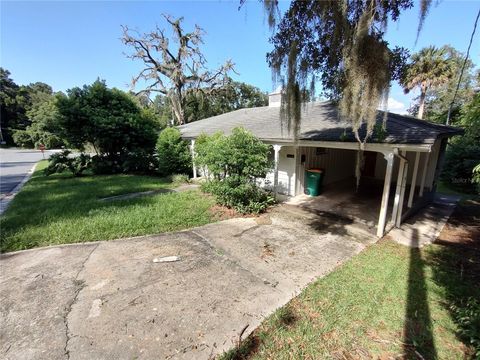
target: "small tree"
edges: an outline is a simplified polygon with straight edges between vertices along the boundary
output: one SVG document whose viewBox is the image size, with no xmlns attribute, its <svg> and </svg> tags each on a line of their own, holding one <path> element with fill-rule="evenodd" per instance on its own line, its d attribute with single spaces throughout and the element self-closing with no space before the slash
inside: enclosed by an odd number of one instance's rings
<svg viewBox="0 0 480 360">
<path fill-rule="evenodd" d="M 182 139 L 179 129 L 173 128 L 166 128 L 161 132 L 157 142 L 156 148 L 158 156 L 159 163 L 158 167 L 159 171 L 162 175 L 183 174 L 190 174 L 192 170 L 191 152 L 190 151 L 187 142 Z"/>
<path fill-rule="evenodd" d="M 430 89 L 446 84 L 454 75 L 454 64 L 448 53 L 447 47 L 438 48 L 431 46 L 418 51 L 419 52 L 412 55 L 412 62 L 408 65 L 402 78 L 401 83 L 406 93 L 419 86 L 420 90 L 419 104 L 417 117 L 423 119 L 427 94 Z"/>
<path fill-rule="evenodd" d="M 172 40 L 167 37 L 164 30 L 157 28 L 153 31 L 142 35 L 137 32 L 130 30 L 127 26 L 123 26 L 123 32 L 122 43 L 133 48 L 133 53 L 127 57 L 140 60 L 144 63 L 144 68 L 132 81 L 132 87 L 140 80 L 146 81 L 147 86 L 144 93 L 157 92 L 168 97 L 171 103 L 174 115 L 178 124 L 185 124 L 185 117 L 186 95 L 188 91 L 201 91 L 209 94 L 222 85 L 228 79 L 226 75 L 233 67 L 233 63 L 229 60 L 217 70 L 212 71 L 206 70 L 206 60 L 200 49 L 199 45 L 203 43 L 204 30 L 196 25 L 194 31 L 186 33 L 182 27 L 183 18 L 174 19 L 169 16 L 164 15 L 165 20 L 171 27 L 173 34 Z M 171 42 L 177 44 L 171 47 Z"/>
<path fill-rule="evenodd" d="M 151 170 L 155 145 L 158 134 L 158 125 L 151 112 L 141 109 L 130 95 L 117 89 L 109 89 L 104 82 L 97 80 L 91 85 L 86 85 L 82 88 L 74 88 L 67 91 L 67 96 L 61 94 L 57 96 L 57 106 L 59 114 L 58 125 L 59 135 L 72 147 L 82 150 L 90 144 L 98 155 L 93 162 L 94 168 L 103 173 L 114 172 L 147 171 Z M 144 159 L 141 168 L 137 164 L 139 159 Z M 133 157 L 134 161 L 130 161 Z"/>
<path fill-rule="evenodd" d="M 219 133 L 209 136 L 203 135 L 196 140 L 196 163 L 206 168 L 215 178 L 211 181 L 206 183 L 204 190 L 215 195 L 219 203 L 233 208 L 243 213 L 253 212 L 257 213 L 263 211 L 274 201 L 273 197 L 259 189 L 256 182 L 257 178 L 264 178 L 273 165 L 269 159 L 270 146 L 263 143 L 251 133 L 242 128 L 234 128 L 230 137 Z"/>
</svg>

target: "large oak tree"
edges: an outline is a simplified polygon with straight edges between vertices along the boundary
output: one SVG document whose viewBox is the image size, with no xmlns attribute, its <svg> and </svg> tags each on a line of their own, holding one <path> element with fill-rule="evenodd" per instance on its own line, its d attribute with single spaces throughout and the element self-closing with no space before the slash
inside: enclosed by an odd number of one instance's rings
<svg viewBox="0 0 480 360">
<path fill-rule="evenodd" d="M 208 70 L 207 62 L 200 48 L 204 33 L 203 29 L 196 25 L 194 30 L 190 32 L 185 31 L 182 27 L 183 18 L 175 19 L 164 14 L 164 18 L 172 29 L 172 37 L 167 36 L 165 31 L 157 26 L 155 30 L 144 34 L 132 30 L 123 25 L 123 33 L 122 42 L 134 50 L 127 57 L 136 60 L 141 60 L 145 66 L 138 75 L 133 78 L 131 85 L 135 86 L 139 81 L 143 81 L 146 85 L 142 92 L 156 92 L 168 97 L 171 103 L 176 122 L 183 125 L 186 121 L 185 112 L 187 93 L 197 92 L 210 93 L 222 86 L 228 79 L 227 75 L 233 68 L 233 63 L 229 60 L 216 70 Z"/>
</svg>

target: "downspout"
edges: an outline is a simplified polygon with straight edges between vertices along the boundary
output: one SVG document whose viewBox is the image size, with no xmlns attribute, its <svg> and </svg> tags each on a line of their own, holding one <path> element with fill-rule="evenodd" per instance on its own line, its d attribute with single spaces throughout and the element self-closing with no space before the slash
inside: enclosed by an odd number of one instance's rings
<svg viewBox="0 0 480 360">
<path fill-rule="evenodd" d="M 403 203 L 405 191 L 408 172 L 408 167 L 409 163 L 408 159 L 399 152 L 398 148 L 394 148 L 393 151 L 394 155 L 398 157 L 401 161 L 401 166 L 403 166 L 403 169 L 399 169 L 399 173 L 402 175 L 400 180 L 400 184 L 397 184 L 396 197 L 399 195 L 398 199 L 396 198 L 396 203 L 394 206 L 394 212 L 392 215 L 392 219 L 395 227 L 399 227 L 401 223 L 401 216 L 403 208 Z"/>
</svg>

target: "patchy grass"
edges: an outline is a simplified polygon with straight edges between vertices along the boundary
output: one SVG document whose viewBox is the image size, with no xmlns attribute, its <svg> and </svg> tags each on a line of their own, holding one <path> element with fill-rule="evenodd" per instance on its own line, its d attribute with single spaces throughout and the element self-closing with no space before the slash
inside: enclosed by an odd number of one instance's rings
<svg viewBox="0 0 480 360">
<path fill-rule="evenodd" d="M 165 189 L 173 186 L 167 180 L 155 177 L 126 175 L 96 176 L 89 176 L 74 178 L 67 174 L 57 174 L 46 177 L 41 170 L 46 166 L 46 162 L 41 162 L 33 176 L 11 203 L 7 211 L 0 219 L 1 237 L 1 251 L 8 251 L 32 248 L 39 246 L 110 239 L 179 230 L 205 224 L 212 221 L 212 214 L 209 210 L 213 204 L 213 200 L 197 191 L 153 195 L 128 200 L 98 201 L 101 198 L 135 192 Z"/>
<path fill-rule="evenodd" d="M 479 204 L 471 205 L 466 216 L 465 209 L 458 210 L 440 242 L 421 249 L 411 249 L 386 240 L 370 247 L 362 253 L 333 272 L 307 287 L 301 294 L 271 316 L 239 347 L 224 355 L 224 359 L 434 359 L 460 359 L 480 357 L 480 259 Z"/>
<path fill-rule="evenodd" d="M 442 194 L 449 195 L 453 195 L 460 196 L 462 202 L 468 200 L 479 198 L 479 194 L 469 193 L 465 192 L 464 189 L 461 188 L 452 184 L 448 184 L 442 181 L 439 181 L 437 185 L 437 192 Z"/>
</svg>

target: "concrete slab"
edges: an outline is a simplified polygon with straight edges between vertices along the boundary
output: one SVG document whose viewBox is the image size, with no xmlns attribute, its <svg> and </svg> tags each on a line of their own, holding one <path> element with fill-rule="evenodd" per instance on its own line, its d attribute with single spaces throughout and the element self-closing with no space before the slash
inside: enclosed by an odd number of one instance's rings
<svg viewBox="0 0 480 360">
<path fill-rule="evenodd" d="M 392 229 L 386 236 L 400 244 L 412 247 L 421 247 L 433 243 L 437 238 L 453 212 L 460 197 L 456 196 L 450 196 L 438 194 L 432 203 L 404 222 L 401 227 Z"/>
<path fill-rule="evenodd" d="M 323 275 L 362 250 L 374 237 L 355 236 L 350 228 L 348 232 L 332 219 L 320 220 L 313 214 L 280 206 L 261 218 L 232 219 L 182 232 L 114 241 L 54 247 L 1 255 L 1 311 L 3 320 L 0 327 L 2 357 L 8 359 L 208 359 L 234 346 L 242 329 L 247 325 L 246 337 L 264 318 L 289 300 L 315 278 Z M 179 261 L 156 263 L 152 259 L 177 256 Z"/>
</svg>

